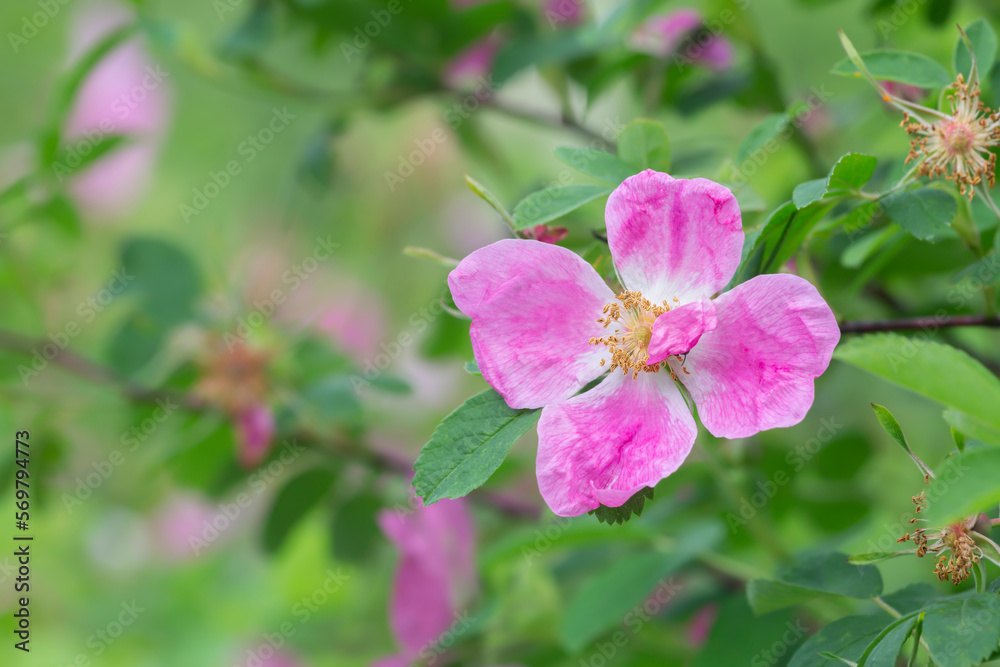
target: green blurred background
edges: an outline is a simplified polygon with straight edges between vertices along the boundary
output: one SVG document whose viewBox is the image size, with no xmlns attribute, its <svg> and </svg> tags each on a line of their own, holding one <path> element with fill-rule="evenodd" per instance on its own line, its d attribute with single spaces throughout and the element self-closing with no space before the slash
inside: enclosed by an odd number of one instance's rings
<svg viewBox="0 0 1000 667">
<path fill-rule="evenodd" d="M 3 330 L 41 343 L 73 321 L 81 325 L 68 348 L 83 366 L 52 363 L 25 382 L 19 369 L 32 358 L 12 342 L 2 350 L 2 430 L 30 429 L 32 446 L 32 643 L 29 657 L 12 650 L 13 555 L 0 556 L 0 605 L 5 609 L 3 665 L 239 665 L 285 623 L 294 628 L 280 647 L 290 664 L 343 667 L 366 664 L 395 651 L 387 611 L 396 554 L 374 524 L 376 510 L 408 501 L 405 469 L 443 416 L 484 384 L 462 368 L 472 358 L 465 323 L 448 315 L 421 315 L 440 300 L 448 268 L 402 252 L 414 245 L 456 258 L 508 234 L 502 221 L 464 185 L 463 173 L 478 179 L 510 205 L 566 169 L 551 154 L 556 146 L 583 145 L 589 138 L 557 123 L 560 84 L 579 121 L 596 132 L 647 115 L 665 124 L 681 173 L 725 180 L 740 143 L 775 107 L 725 98 L 687 114 L 674 99 L 644 102 L 647 84 L 620 71 L 591 99 L 555 65 L 520 70 L 495 99 L 543 118 L 538 123 L 484 107 L 390 192 L 384 174 L 445 123 L 439 94 L 393 85 L 403 99 L 383 102 L 367 92 L 398 75 L 393 59 L 346 61 L 339 47 L 355 24 L 338 2 L 238 3 L 220 15 L 219 3 L 153 1 L 132 4 L 147 59 L 167 73 L 149 183 L 135 185 L 136 199 L 123 214 L 100 215 L 48 205 L 48 189 L 10 195 L 0 208 L 0 318 Z M 534 434 L 519 443 L 486 488 L 516 499 L 538 514 L 514 517 L 485 502 L 473 502 L 481 570 L 474 637 L 481 651 L 455 658 L 461 664 L 577 665 L 583 659 L 560 645 L 558 627 L 582 582 L 646 540 L 643 531 L 682 540 L 731 511 L 699 453 L 660 486 L 643 516 L 624 526 L 607 526 L 588 516 L 558 523 L 540 500 L 533 477 Z M 762 511 L 789 550 L 830 546 L 849 552 L 865 550 L 908 510 L 921 480 L 870 414 L 870 401 L 891 407 L 923 459 L 937 462 L 954 446 L 938 406 L 836 361 L 817 385 L 815 406 L 801 425 L 744 441 L 709 443 L 736 471 L 731 482 L 748 495 L 780 469 L 794 474 Z M 844 56 L 835 29 L 843 28 L 861 49 L 887 43 L 949 64 L 958 24 L 997 10 L 991 2 L 927 2 L 885 39 L 877 22 L 891 19 L 891 2 L 872 15 L 870 1 L 753 0 L 748 3 L 687 3 L 709 18 L 732 10 L 737 71 L 769 72 L 785 96 L 778 109 L 821 89 L 829 96 L 806 131 L 817 161 L 829 168 L 845 151 L 871 152 L 890 174 L 907 150 L 898 120 L 862 82 L 827 73 Z M 315 437 L 286 465 L 274 451 L 261 468 L 240 467 L 233 424 L 224 411 L 178 408 L 163 416 L 139 387 L 185 392 L 199 383 L 205 331 L 232 332 L 276 288 L 290 299 L 250 337 L 269 357 L 279 442 L 305 431 Z M 931 313 L 949 297 L 948 277 L 971 260 L 954 237 L 904 245 L 874 267 L 846 268 L 837 260 L 847 241 L 833 237 L 816 248 L 820 285 L 839 317 L 883 317 L 895 302 L 908 315 Z M 31 172 L 30 148 L 52 117 L 70 59 L 71 34 L 97 4 L 71 0 L 24 44 L 0 48 L 2 187 Z M 685 574 L 685 593 L 608 665 L 743 665 L 724 653 L 730 644 L 782 633 L 785 617 L 743 622 L 733 582 L 696 571 Z M 787 140 L 748 181 L 761 201 L 744 209 L 744 226 L 753 227 L 815 173 L 805 152 Z M 755 530 L 728 531 L 719 551 L 748 569 L 771 567 Z M 567 216 L 568 247 L 584 251 L 604 222 L 598 201 Z M 136 283 L 113 298 L 88 322 L 78 309 L 124 266 L 141 269 Z M 233 159 L 242 170 L 188 223 L 181 208 Z M 403 332 L 416 337 L 370 385 L 357 392 L 350 382 Z M 234 504 L 240 492 L 253 500 L 197 555 L 187 539 Z M 290 479 L 327 470 L 319 497 L 273 509 Z M 932 578 L 927 563 L 908 558 L 883 569 L 887 590 Z M 691 643 L 691 618 L 707 604 L 724 609 L 706 649 Z M 996 364 L 997 334 L 966 329 L 947 337 Z M 294 290 L 281 276 L 317 251 L 319 237 L 337 246 Z M 291 118 L 250 162 L 239 146 L 269 124 L 277 108 Z M 19 31 L 41 3 L 15 0 L 0 7 L 4 35 Z M 822 436 L 823 449 L 793 472 L 785 454 Z M 547 525 L 562 537 L 536 561 L 523 556 Z M 598 24 L 623 3 L 587 2 L 587 22 Z M 155 424 L 132 452 L 123 437 L 150 418 Z M 1 508 L 14 505 L 7 453 Z M 123 608 L 129 623 L 108 643 L 98 633 L 114 632 Z M 687 81 L 725 89 L 702 70 Z M 514 10 L 517 22 L 536 11 L 527 0 Z M 650 11 L 677 9 L 679 3 L 652 3 Z M 315 326 L 332 311 L 329 331 Z M 128 383 L 102 375 L 108 367 Z"/>
</svg>

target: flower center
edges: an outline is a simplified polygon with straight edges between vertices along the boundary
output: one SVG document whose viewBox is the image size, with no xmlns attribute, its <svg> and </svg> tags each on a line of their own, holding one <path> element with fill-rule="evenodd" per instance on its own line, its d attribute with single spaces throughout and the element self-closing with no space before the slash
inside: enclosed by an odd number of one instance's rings
<svg viewBox="0 0 1000 667">
<path fill-rule="evenodd" d="M 983 183 L 992 188 L 995 183 L 996 156 L 990 149 L 1000 144 L 1000 113 L 987 108 L 980 100 L 981 92 L 977 84 L 968 85 L 960 75 L 952 87 L 950 97 L 952 114 L 936 122 L 910 122 L 909 114 L 905 114 L 903 123 L 908 134 L 913 135 L 910 151 L 906 161 L 918 160 L 917 174 L 933 178 L 944 177 L 958 183 L 961 194 L 968 194 L 971 201 L 975 187 Z"/>
<path fill-rule="evenodd" d="M 648 347 L 652 337 L 653 324 L 658 316 L 670 310 L 671 306 L 664 300 L 661 305 L 654 304 L 638 291 L 623 291 L 616 297 L 616 301 L 605 305 L 602 311 L 604 315 L 596 320 L 608 329 L 614 324 L 611 335 L 590 339 L 590 345 L 603 345 L 607 347 L 611 357 L 610 371 L 621 368 L 624 375 L 632 374 L 634 380 L 640 372 L 656 373 L 665 363 L 646 364 L 649 357 Z M 601 365 L 606 364 L 606 359 L 601 359 Z"/>
<path fill-rule="evenodd" d="M 952 157 L 964 155 L 972 145 L 975 140 L 975 136 L 966 123 L 957 120 L 945 124 L 941 129 L 942 141 L 947 151 Z"/>
</svg>

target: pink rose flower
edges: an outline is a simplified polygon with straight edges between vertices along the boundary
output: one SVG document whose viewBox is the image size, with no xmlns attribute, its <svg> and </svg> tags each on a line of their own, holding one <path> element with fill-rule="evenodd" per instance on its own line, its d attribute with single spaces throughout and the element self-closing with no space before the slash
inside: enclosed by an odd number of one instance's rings
<svg viewBox="0 0 1000 667">
<path fill-rule="evenodd" d="M 483 84 L 480 80 L 491 72 L 496 56 L 502 45 L 502 39 L 498 33 L 494 33 L 473 44 L 458 54 L 446 65 L 443 75 L 443 80 L 448 87 L 455 89 L 465 89 Z"/>
<path fill-rule="evenodd" d="M 703 606 L 695 613 L 689 622 L 686 629 L 687 638 L 689 643 L 692 647 L 699 648 L 707 641 L 718 615 L 718 604 L 711 603 Z"/>
<path fill-rule="evenodd" d="M 568 235 L 568 230 L 564 227 L 541 224 L 523 231 L 524 237 L 547 243 L 556 244 L 565 239 Z"/>
<path fill-rule="evenodd" d="M 551 28 L 577 26 L 583 23 L 586 15 L 585 0 L 543 0 L 543 14 Z"/>
<path fill-rule="evenodd" d="M 449 286 L 459 309 L 472 318 L 471 341 L 483 378 L 515 409 L 543 408 L 538 425 L 537 477 L 541 494 L 555 514 L 573 517 L 603 505 L 619 506 L 644 487 L 651 487 L 677 469 L 688 455 L 698 432 L 692 415 L 675 383 L 682 383 L 697 405 L 702 424 L 716 437 L 738 438 L 801 422 L 814 400 L 813 380 L 827 369 L 840 332 L 829 306 L 809 282 L 792 274 L 762 275 L 721 294 L 740 264 L 744 236 L 738 204 L 729 189 L 705 179 L 680 179 L 648 170 L 626 180 L 610 196 L 606 211 L 608 244 L 625 291 L 616 296 L 589 264 L 566 248 L 527 240 L 503 240 L 471 253 L 449 276 Z M 615 369 L 594 389 L 577 395 L 586 384 Z"/>
<path fill-rule="evenodd" d="M 271 448 L 276 430 L 273 413 L 270 407 L 265 404 L 259 404 L 251 407 L 239 413 L 236 418 L 238 457 L 241 464 L 246 468 L 253 468 L 264 460 Z"/>
<path fill-rule="evenodd" d="M 665 59 L 674 54 L 695 64 L 701 64 L 718 71 L 726 70 L 732 65 L 734 50 L 730 41 L 722 34 L 708 33 L 687 45 L 685 40 L 701 31 L 705 26 L 701 15 L 697 10 L 684 8 L 665 15 L 655 15 L 649 18 L 635 33 L 632 38 L 632 45 L 636 50 Z M 683 51 L 677 52 L 684 45 Z"/>
<path fill-rule="evenodd" d="M 94 67 L 81 87 L 67 118 L 64 130 L 68 146 L 82 155 L 90 150 L 101 139 L 114 135 L 124 135 L 128 141 L 78 172 L 73 169 L 68 189 L 83 211 L 91 217 L 124 217 L 137 205 L 151 180 L 155 161 L 169 117 L 170 75 L 151 60 L 141 41 L 136 38 L 127 41 L 108 54 Z M 77 60 L 113 31 L 132 21 L 132 11 L 118 3 L 93 6 L 79 15 L 71 41 L 71 60 Z"/>
<path fill-rule="evenodd" d="M 923 88 L 916 86 L 890 81 L 880 81 L 880 84 L 886 92 L 909 102 L 920 102 L 926 97 L 927 91 Z"/>
<path fill-rule="evenodd" d="M 210 524 L 216 515 L 216 508 L 195 495 L 179 494 L 170 498 L 157 512 L 153 520 L 154 531 L 160 553 L 169 559 L 177 561 L 195 557 L 198 555 L 192 545 L 204 540 L 205 524 Z"/>
<path fill-rule="evenodd" d="M 358 359 L 370 359 L 380 352 L 379 345 L 384 339 L 386 328 L 385 307 L 379 294 L 361 285 L 351 286 L 342 293 L 325 299 L 330 305 L 316 323 L 316 329 L 330 337 L 339 349 Z M 345 278 L 344 286 L 350 284 Z"/>
<path fill-rule="evenodd" d="M 419 506 L 407 514 L 385 509 L 379 516 L 379 526 L 399 551 L 400 559 L 396 570 L 390 607 L 390 621 L 393 632 L 402 650 L 398 655 L 380 659 L 372 667 L 402 667 L 415 662 L 421 652 L 431 647 L 455 625 L 463 604 L 475 587 L 475 533 L 471 515 L 464 500 L 446 500 L 427 506 Z"/>
</svg>

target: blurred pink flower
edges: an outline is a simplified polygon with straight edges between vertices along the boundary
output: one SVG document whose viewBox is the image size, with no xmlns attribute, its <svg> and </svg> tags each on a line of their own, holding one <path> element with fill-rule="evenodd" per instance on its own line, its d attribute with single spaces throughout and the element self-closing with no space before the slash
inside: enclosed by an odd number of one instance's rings
<svg viewBox="0 0 1000 667">
<path fill-rule="evenodd" d="M 718 614 L 718 606 L 715 604 L 706 604 L 696 611 L 689 623 L 687 627 L 687 638 L 692 647 L 698 648 L 702 646 L 706 641 L 714 624 Z"/>
<path fill-rule="evenodd" d="M 302 667 L 302 663 L 294 656 L 287 652 L 281 651 L 277 651 L 268 658 L 262 658 L 259 667 Z"/>
<path fill-rule="evenodd" d="M 273 413 L 270 407 L 264 404 L 260 404 L 251 407 L 238 414 L 236 418 L 238 457 L 241 464 L 247 468 L 252 468 L 265 459 L 272 445 L 276 430 Z"/>
<path fill-rule="evenodd" d="M 927 91 L 923 88 L 916 86 L 890 81 L 879 81 L 885 92 L 910 102 L 918 102 L 923 100 L 926 95 Z"/>
<path fill-rule="evenodd" d="M 154 536 L 161 553 L 173 560 L 182 560 L 196 555 L 191 540 L 203 540 L 206 521 L 210 524 L 216 514 L 216 509 L 197 496 L 184 494 L 179 494 L 170 498 L 153 518 Z"/>
<path fill-rule="evenodd" d="M 502 39 L 498 33 L 494 33 L 473 44 L 455 56 L 445 67 L 443 75 L 443 80 L 448 87 L 456 89 L 465 89 L 477 84 L 492 71 L 494 60 L 502 45 Z M 492 86 L 487 86 L 487 94 Z"/>
<path fill-rule="evenodd" d="M 551 28 L 577 26 L 584 22 L 586 13 L 585 8 L 585 0 L 543 0 L 543 14 Z"/>
<path fill-rule="evenodd" d="M 390 607 L 390 624 L 401 650 L 400 654 L 375 661 L 372 667 L 393 667 L 407 665 L 428 649 L 450 630 L 461 632 L 461 608 L 476 586 L 475 559 L 475 533 L 472 518 L 465 501 L 444 499 L 430 506 L 417 506 L 409 513 L 386 509 L 379 515 L 379 526 L 399 551 L 400 559 L 396 570 Z"/>
<path fill-rule="evenodd" d="M 566 238 L 568 231 L 566 227 L 543 225 L 537 225 L 523 232 L 525 237 L 546 243 L 552 244 L 556 244 Z"/>
<path fill-rule="evenodd" d="M 701 64 L 718 71 L 728 69 L 732 64 L 734 52 L 731 42 L 721 33 L 703 33 L 695 40 L 688 43 L 687 39 L 697 34 L 705 28 L 701 14 L 695 9 L 681 8 L 669 14 L 652 16 L 633 34 L 631 42 L 633 48 L 638 51 L 662 58 L 673 56 L 683 61 L 695 64 Z M 677 51 L 683 46 L 683 51 Z"/>
<path fill-rule="evenodd" d="M 340 292 L 316 324 L 317 330 L 330 336 L 341 350 L 358 358 L 369 358 L 377 353 L 386 328 L 384 308 L 380 297 L 375 293 L 361 286 Z"/>
<path fill-rule="evenodd" d="M 70 176 L 69 191 L 85 214 L 91 217 L 123 217 L 138 203 L 151 179 L 155 161 L 169 117 L 169 74 L 153 63 L 139 39 L 135 38 L 127 41 L 105 56 L 90 73 L 80 89 L 63 128 L 69 152 L 63 169 L 56 167 L 58 178 Z M 119 4 L 102 4 L 89 7 L 77 17 L 71 38 L 70 59 L 74 63 L 110 33 L 132 21 L 132 11 Z M 115 135 L 125 136 L 126 142 L 76 174 L 73 156 L 84 157 L 101 141 Z"/>
</svg>

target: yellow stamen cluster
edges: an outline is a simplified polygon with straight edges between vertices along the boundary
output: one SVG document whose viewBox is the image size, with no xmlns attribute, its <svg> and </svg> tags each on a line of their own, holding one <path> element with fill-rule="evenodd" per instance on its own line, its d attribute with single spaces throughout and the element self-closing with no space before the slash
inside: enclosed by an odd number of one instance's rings
<svg viewBox="0 0 1000 667">
<path fill-rule="evenodd" d="M 953 91 L 949 97 L 952 113 L 932 123 L 911 122 L 908 113 L 901 124 L 910 135 L 914 135 L 906 162 L 920 160 L 916 173 L 932 178 L 943 177 L 953 180 L 958 184 L 963 195 L 967 193 L 971 201 L 974 193 L 973 187 L 984 181 L 992 188 L 995 182 L 996 155 L 990 152 L 989 147 L 1000 145 L 1000 113 L 992 111 L 979 99 L 981 93 L 978 83 L 967 84 L 961 74 L 951 87 Z"/>
<path fill-rule="evenodd" d="M 936 531 L 931 531 L 929 535 L 927 529 L 919 528 L 913 534 L 907 533 L 896 541 L 903 544 L 912 540 L 916 547 L 916 555 L 923 558 L 928 552 L 939 556 L 933 571 L 941 581 L 947 580 L 956 585 L 966 580 L 983 555 L 982 549 L 976 545 L 975 541 L 969 534 L 975 520 L 963 520 Z M 912 498 L 918 514 L 925 505 L 925 497 L 922 493 Z M 919 520 L 914 517 L 910 522 L 914 523 Z"/>
<path fill-rule="evenodd" d="M 660 306 L 652 302 L 637 291 L 623 291 L 615 297 L 617 301 L 604 306 L 602 316 L 596 321 L 607 328 L 614 322 L 616 326 L 610 336 L 590 338 L 590 345 L 607 345 L 611 358 L 610 371 L 621 368 L 624 375 L 632 374 L 634 380 L 640 372 L 657 373 L 666 363 L 646 364 L 649 357 L 648 347 L 652 336 L 653 324 L 658 316 L 672 309 L 665 299 Z M 606 364 L 606 359 L 601 359 L 601 365 Z M 679 300 L 674 297 L 675 306 Z M 671 377 L 676 378 L 672 370 Z"/>
</svg>

